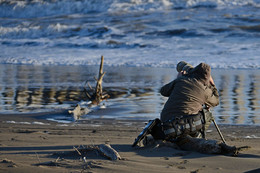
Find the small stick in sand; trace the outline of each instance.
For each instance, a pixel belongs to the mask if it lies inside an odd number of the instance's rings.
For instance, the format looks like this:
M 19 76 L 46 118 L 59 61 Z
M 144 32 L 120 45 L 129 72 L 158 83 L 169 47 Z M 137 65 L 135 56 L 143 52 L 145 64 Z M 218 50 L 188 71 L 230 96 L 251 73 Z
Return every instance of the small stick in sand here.
M 56 162 L 58 162 L 60 158 L 59 156 L 55 161 Z
M 77 152 L 80 156 L 82 155 L 79 151 L 78 149 L 73 146 L 73 147 Z
M 36 151 L 35 153 L 39 162 L 40 164 L 41 162 L 37 153 Z

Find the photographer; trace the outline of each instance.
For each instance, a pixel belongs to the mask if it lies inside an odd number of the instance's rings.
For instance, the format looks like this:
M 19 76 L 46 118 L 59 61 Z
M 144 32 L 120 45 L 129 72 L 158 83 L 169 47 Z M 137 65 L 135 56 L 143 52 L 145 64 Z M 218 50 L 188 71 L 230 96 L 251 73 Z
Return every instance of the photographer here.
M 209 65 L 204 63 L 201 63 L 194 68 L 189 64 L 183 61 L 177 65 L 177 70 L 179 73 L 177 78 L 171 82 L 163 86 L 160 91 L 163 96 L 168 97 L 160 116 L 160 119 L 151 120 L 135 140 L 132 146 L 136 146 L 142 139 L 144 146 L 155 143 L 158 141 L 163 141 L 176 144 L 181 149 L 186 150 L 197 151 L 202 153 L 217 154 L 222 154 L 236 156 L 239 152 L 248 147 L 248 146 L 238 148 L 234 146 L 230 146 L 225 143 L 225 139 L 223 142 L 218 142 L 214 140 L 210 140 L 204 139 L 205 135 L 205 131 L 213 120 L 214 120 L 212 115 L 208 108 L 216 106 L 219 104 L 219 95 L 211 75 L 211 69 Z M 149 134 L 153 135 L 149 138 L 147 135 Z M 203 138 L 199 138 L 201 134 Z
M 160 93 L 164 96 L 169 97 L 161 113 L 161 117 L 160 118 L 163 124 L 163 128 L 166 138 L 175 138 L 180 135 L 185 135 L 198 136 L 198 131 L 202 129 L 203 125 L 202 115 L 203 105 L 205 105 L 209 107 L 213 107 L 219 105 L 219 96 L 213 80 L 211 76 L 211 70 L 210 66 L 204 63 L 200 63 L 199 65 L 194 68 L 189 64 L 184 62 L 180 62 L 177 66 L 177 70 L 179 73 L 178 78 L 169 83 L 165 85 L 161 88 Z M 206 125 L 209 126 L 209 124 Z

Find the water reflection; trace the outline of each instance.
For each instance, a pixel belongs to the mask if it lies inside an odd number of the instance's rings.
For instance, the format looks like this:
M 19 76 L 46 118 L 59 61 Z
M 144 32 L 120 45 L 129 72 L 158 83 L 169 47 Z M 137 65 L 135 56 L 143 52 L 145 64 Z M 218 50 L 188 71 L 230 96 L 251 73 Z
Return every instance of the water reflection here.
M 231 76 L 224 75 L 220 75 L 220 81 L 218 89 L 219 93 L 221 96 L 219 99 L 220 104 L 218 105 L 219 109 L 218 111 L 220 115 L 219 118 L 220 123 L 224 123 L 228 121 L 227 118 L 229 117 L 225 116 L 221 116 L 223 115 L 227 115 L 229 114 L 228 110 L 230 110 L 230 103 L 228 97 L 229 99 L 229 94 L 228 90 L 229 82 L 230 79 L 228 78 Z
M 83 88 L 86 79 L 93 87 L 95 83 L 94 76 L 97 76 L 98 66 L 37 66 L 15 65 L 0 65 L 0 113 L 29 112 L 38 112 L 51 111 L 57 109 L 71 109 L 78 101 L 86 99 Z M 123 110 L 125 112 L 113 112 L 107 113 L 103 116 L 140 119 L 149 119 L 159 117 L 162 108 L 167 99 L 159 94 L 159 90 L 162 85 L 170 81 L 176 77 L 175 69 L 156 68 L 116 67 L 105 67 L 106 74 L 104 80 L 104 90 L 108 92 L 111 96 L 108 103 L 111 108 Z M 260 100 L 259 96 L 260 84 L 260 70 L 213 70 L 212 74 L 220 94 L 220 105 L 214 108 L 213 112 L 218 123 L 229 124 L 256 124 L 260 125 Z
M 220 123 L 231 124 L 260 124 L 260 120 L 259 113 L 260 113 L 259 106 L 259 95 L 258 97 L 260 86 L 259 87 L 260 82 L 259 77 L 260 77 L 259 70 L 225 70 L 221 71 L 215 70 L 215 74 L 219 74 L 215 76 L 217 87 L 219 89 L 220 97 L 220 105 L 214 109 L 214 114 L 217 115 L 218 120 Z
M 233 109 L 234 115 L 236 115 L 231 118 L 233 124 L 241 124 L 244 120 L 245 107 L 244 98 L 245 98 L 244 93 L 244 87 L 245 83 L 244 78 L 244 74 L 240 74 L 242 75 L 236 75 L 234 76 L 234 80 L 232 88 L 232 93 Z

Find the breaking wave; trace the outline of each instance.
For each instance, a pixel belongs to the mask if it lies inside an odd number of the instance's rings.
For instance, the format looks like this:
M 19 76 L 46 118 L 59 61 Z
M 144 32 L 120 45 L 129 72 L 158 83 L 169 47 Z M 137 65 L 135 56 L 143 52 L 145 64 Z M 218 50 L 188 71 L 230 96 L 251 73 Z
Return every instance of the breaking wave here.
M 100 12 L 107 12 L 114 13 L 123 12 L 150 11 L 161 10 L 174 9 L 197 8 L 218 8 L 238 6 L 253 6 L 259 8 L 260 6 L 260 0 L 151 0 L 107 0 L 105 1 L 95 0 L 37 0 L 33 1 L 27 0 L 0 0 L 0 17 L 25 18 L 31 18 L 51 16 L 58 16 L 76 14 L 82 14 Z
M 97 0 L 0 0 L 0 63 L 44 65 L 99 65 L 99 56 L 104 55 L 106 59 L 105 64 L 111 66 L 132 66 L 173 67 L 179 60 L 185 60 L 195 64 L 203 61 L 215 68 L 260 68 L 259 60 L 260 16 L 259 10 L 260 0 L 107 0 L 103 1 Z

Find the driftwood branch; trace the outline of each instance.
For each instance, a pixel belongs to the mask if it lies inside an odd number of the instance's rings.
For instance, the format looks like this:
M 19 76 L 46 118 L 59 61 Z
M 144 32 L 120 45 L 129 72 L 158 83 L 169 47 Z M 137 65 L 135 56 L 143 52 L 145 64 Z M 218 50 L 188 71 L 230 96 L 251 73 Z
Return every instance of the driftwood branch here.
M 86 114 L 90 112 L 89 106 L 90 107 L 93 105 L 98 105 L 104 100 L 108 99 L 110 96 L 107 94 L 103 92 L 102 86 L 103 78 L 106 73 L 107 72 L 103 72 L 103 68 L 104 58 L 105 57 L 101 56 L 101 61 L 99 71 L 98 78 L 94 77 L 96 81 L 96 85 L 95 89 L 86 81 L 84 85 L 84 90 L 85 96 L 88 98 L 86 99 L 92 102 L 90 103 L 88 103 L 88 107 L 81 107 L 80 104 L 76 104 L 78 105 L 73 109 L 75 110 L 69 110 L 69 113 L 74 115 L 73 116 L 74 120 L 78 120 L 80 117 L 81 116 Z
M 77 105 L 74 109 L 75 110 L 69 110 L 68 112 L 71 114 L 73 114 L 73 118 L 74 120 L 78 120 L 80 117 L 81 116 L 89 113 L 90 112 L 92 111 L 87 107 L 83 108 L 78 104 Z
M 87 92 L 87 89 L 85 85 L 84 88 L 84 92 L 86 96 L 89 100 L 91 99 L 91 95 Z
M 86 82 L 91 91 L 94 91 L 93 94 L 89 94 L 85 86 L 85 93 L 87 97 L 92 103 L 92 104 L 96 105 L 101 104 L 99 103 L 106 99 L 110 97 L 109 96 L 108 94 L 104 94 L 103 91 L 102 86 L 103 78 L 106 73 L 107 72 L 103 72 L 104 57 L 102 55 L 101 57 L 101 61 L 99 71 L 98 78 L 94 77 L 94 78 L 96 81 L 96 85 L 95 90 L 92 88 L 88 82 Z
M 100 146 L 99 144 L 99 149 L 102 154 L 106 157 L 111 160 L 121 160 L 121 158 L 118 152 L 114 149 L 108 144 L 101 144 Z
M 87 82 L 88 87 L 93 91 L 94 91 L 94 90 L 91 85 Z
M 237 146 L 230 146 L 224 143 L 213 140 L 200 138 L 196 138 L 188 136 L 184 136 L 178 139 L 178 141 L 174 142 L 165 141 L 161 140 L 154 140 L 153 137 L 149 136 L 150 137 L 146 137 L 143 141 L 143 146 L 148 146 L 156 148 L 159 147 L 165 147 L 163 146 L 189 151 L 194 151 L 207 154 L 220 154 L 232 156 L 237 156 L 241 151 L 246 150 L 250 148 L 249 146 L 235 147 Z

